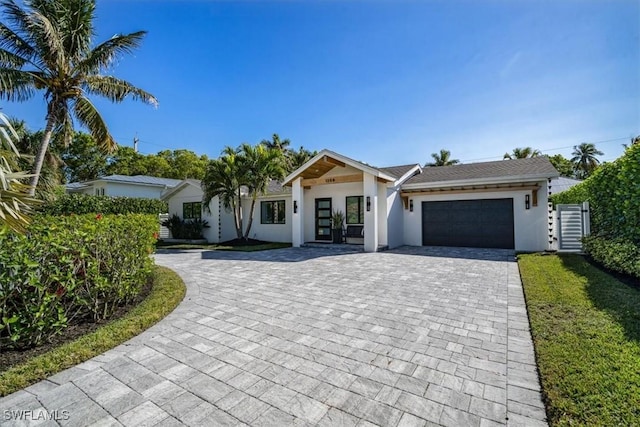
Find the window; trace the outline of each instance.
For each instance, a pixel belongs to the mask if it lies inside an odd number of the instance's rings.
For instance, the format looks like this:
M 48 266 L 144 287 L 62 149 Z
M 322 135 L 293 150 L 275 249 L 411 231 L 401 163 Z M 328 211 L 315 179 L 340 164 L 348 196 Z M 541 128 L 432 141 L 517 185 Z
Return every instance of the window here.
M 275 201 L 261 201 L 261 224 L 285 224 L 285 200 L 279 200 Z
M 105 194 L 105 190 L 106 189 L 102 188 L 100 190 L 100 195 L 104 196 Z
M 188 203 L 183 203 L 183 219 L 201 219 L 202 215 L 202 202 L 190 202 Z
M 350 196 L 346 198 L 346 224 L 364 224 L 364 196 Z

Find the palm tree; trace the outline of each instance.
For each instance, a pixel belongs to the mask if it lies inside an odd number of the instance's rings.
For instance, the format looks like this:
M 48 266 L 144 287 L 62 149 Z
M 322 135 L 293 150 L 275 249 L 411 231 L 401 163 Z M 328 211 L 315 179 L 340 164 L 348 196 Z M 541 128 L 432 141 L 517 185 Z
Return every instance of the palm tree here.
M 571 160 L 580 179 L 586 179 L 598 166 L 600 163 L 596 156 L 604 155 L 604 153 L 598 150 L 593 143 L 582 143 L 574 147 L 572 154 L 574 156 Z
M 303 165 L 312 158 L 317 155 L 317 150 L 312 152 L 306 149 L 302 146 L 300 146 L 299 150 L 289 150 L 287 154 L 287 173 L 291 173 Z
M 158 103 L 154 96 L 124 80 L 100 73 L 110 68 L 122 54 L 129 53 L 139 46 L 146 32 L 140 31 L 124 35 L 119 34 L 91 49 L 91 42 L 94 34 L 95 0 L 25 0 L 23 9 L 13 0 L 2 0 L 4 20 L 0 25 L 0 99 L 11 101 L 24 101 L 33 97 L 37 91 L 44 91 L 44 98 L 47 103 L 46 124 L 33 166 L 30 193 L 34 194 L 48 147 L 54 131 L 62 131 L 68 141 L 72 134 L 74 118 L 91 133 L 100 147 L 106 151 L 113 151 L 117 146 L 103 119 L 87 95 L 98 95 L 118 103 L 129 97 L 154 105 Z
M 251 204 L 247 226 L 244 235 L 244 239 L 247 240 L 251 229 L 254 215 L 255 206 L 258 196 L 266 193 L 268 185 L 272 179 L 282 179 L 285 173 L 284 164 L 284 155 L 280 150 L 267 148 L 264 144 L 259 144 L 254 147 L 246 143 L 241 145 L 239 150 L 241 157 L 243 173 L 243 184 L 245 184 L 251 197 Z
M 29 215 L 38 201 L 29 196 L 28 191 L 29 187 L 22 182 L 30 176 L 24 172 L 16 172 L 15 169 L 21 156 L 14 143 L 19 137 L 4 114 L 0 113 L 0 225 L 6 225 L 11 229 L 22 233 L 29 220 Z
M 451 154 L 449 150 L 441 149 L 439 153 L 432 153 L 431 155 L 435 162 L 426 163 L 425 166 L 446 166 L 458 164 L 461 162 L 459 160 L 450 158 Z
M 260 144 L 264 146 L 269 149 L 276 149 L 282 152 L 283 154 L 289 150 L 290 140 L 288 139 L 281 140 L 278 134 L 274 133 L 271 141 L 267 140 L 262 140 Z
M 523 147 L 521 148 L 514 148 L 512 153 L 505 153 L 502 159 L 521 159 L 535 157 L 540 156 L 541 152 L 539 150 L 528 147 Z
M 209 210 L 209 204 L 217 195 L 225 208 L 233 212 L 237 238 L 240 239 L 243 237 L 242 213 L 241 208 L 241 186 L 244 180 L 240 157 L 237 151 L 227 146 L 219 158 L 210 160 L 206 173 L 201 185 L 204 192 L 203 198 L 203 202 L 205 209 Z

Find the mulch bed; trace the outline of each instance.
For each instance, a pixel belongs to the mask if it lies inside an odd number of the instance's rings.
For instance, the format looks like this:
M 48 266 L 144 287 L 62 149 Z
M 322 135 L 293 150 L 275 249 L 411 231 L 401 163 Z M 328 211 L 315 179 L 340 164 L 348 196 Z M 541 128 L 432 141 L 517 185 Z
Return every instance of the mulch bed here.
M 220 243 L 221 246 L 230 246 L 234 247 L 239 246 L 256 246 L 265 244 L 270 243 L 264 241 L 252 239 L 239 239 L 237 238 L 235 239 Z
M 17 350 L 0 350 L 0 373 L 12 367 L 20 364 L 36 356 L 43 354 L 60 346 L 92 332 L 104 325 L 123 317 L 132 309 L 142 302 L 150 293 L 152 285 L 151 280 L 142 289 L 140 293 L 133 302 L 125 306 L 119 307 L 113 314 L 110 319 L 98 322 L 85 322 L 68 326 L 59 335 L 52 337 L 50 341 L 29 349 Z

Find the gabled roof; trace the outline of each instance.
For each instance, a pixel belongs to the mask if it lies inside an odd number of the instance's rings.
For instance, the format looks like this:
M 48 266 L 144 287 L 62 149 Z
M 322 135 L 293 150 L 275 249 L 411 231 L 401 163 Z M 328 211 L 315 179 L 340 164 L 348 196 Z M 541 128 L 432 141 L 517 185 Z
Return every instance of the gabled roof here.
M 420 171 L 421 169 L 419 164 L 406 164 L 408 165 L 403 165 L 386 167 L 382 167 L 378 168 L 380 170 L 389 175 L 394 176 L 396 180 L 401 178 L 408 173 L 414 169 L 416 169 L 416 172 Z
M 380 169 L 342 155 L 326 149 L 324 149 L 315 156 L 284 179 L 283 185 L 289 185 L 294 180 L 299 177 L 306 179 L 319 178 L 325 174 L 336 166 L 343 166 L 348 165 L 354 168 L 373 175 L 381 179 L 393 182 L 398 178 Z
M 549 185 L 549 190 L 551 194 L 555 194 L 560 192 L 565 191 L 574 186 L 582 182 L 581 180 L 574 179 L 566 177 L 561 176 L 556 178 L 552 179 Z
M 403 187 L 436 186 L 440 184 L 448 184 L 473 182 L 477 183 L 543 179 L 554 178 L 560 175 L 545 155 L 531 158 L 464 164 L 449 166 L 426 167 L 422 169 L 422 173 L 418 174 L 407 180 Z
M 172 195 L 178 192 L 184 188 L 188 186 L 193 186 L 199 189 L 201 188 L 201 181 L 196 179 L 185 179 L 175 186 L 171 188 L 164 192 L 161 196 L 161 200 L 166 200 Z
M 162 178 L 150 176 L 142 175 L 129 176 L 121 175 L 111 175 L 109 176 L 101 177 L 93 181 L 99 181 L 116 182 L 123 183 L 140 184 L 157 186 L 170 187 L 174 187 L 183 181 L 182 180 L 166 178 Z

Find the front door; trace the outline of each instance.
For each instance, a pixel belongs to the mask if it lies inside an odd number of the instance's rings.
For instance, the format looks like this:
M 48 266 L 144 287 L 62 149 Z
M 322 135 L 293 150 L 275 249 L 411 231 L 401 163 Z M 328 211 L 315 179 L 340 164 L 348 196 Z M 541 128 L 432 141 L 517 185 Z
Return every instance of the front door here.
M 332 211 L 331 198 L 319 198 L 315 200 L 315 240 L 332 240 L 331 227 L 331 213 Z

